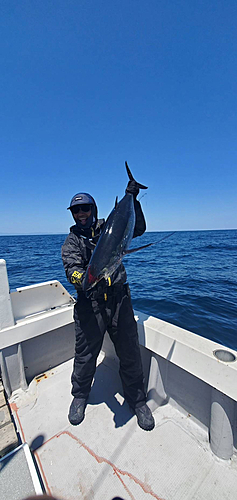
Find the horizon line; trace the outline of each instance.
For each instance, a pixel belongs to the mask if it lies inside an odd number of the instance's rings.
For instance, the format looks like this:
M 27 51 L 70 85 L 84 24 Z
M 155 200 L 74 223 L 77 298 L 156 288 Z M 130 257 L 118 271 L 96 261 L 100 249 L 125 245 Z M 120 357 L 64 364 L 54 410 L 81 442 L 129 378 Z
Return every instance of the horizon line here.
M 173 229 L 167 230 L 148 230 L 144 233 L 142 234 L 148 233 L 152 233 L 156 232 L 161 233 L 167 232 L 168 233 L 173 231 L 174 232 L 186 232 L 215 231 L 232 231 L 237 230 L 237 228 L 216 228 L 214 229 L 183 229 L 171 230 Z M 70 233 L 66 232 L 56 232 L 58 233 L 50 232 L 31 232 L 29 233 L 0 233 L 0 236 L 34 236 L 55 235 L 67 235 Z

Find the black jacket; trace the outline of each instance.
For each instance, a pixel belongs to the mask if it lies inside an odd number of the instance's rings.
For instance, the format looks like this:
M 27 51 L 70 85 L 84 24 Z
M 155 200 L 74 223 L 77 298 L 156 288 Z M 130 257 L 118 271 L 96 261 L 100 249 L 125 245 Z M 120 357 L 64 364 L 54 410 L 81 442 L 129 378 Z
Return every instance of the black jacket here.
M 67 237 L 62 247 L 62 259 L 68 281 L 73 284 L 78 292 L 82 290 L 83 279 L 93 251 L 93 247 L 90 243 L 97 243 L 97 242 L 105 224 L 105 219 L 99 219 L 89 238 L 86 237 L 81 234 L 79 229 L 76 224 L 70 228 L 70 233 Z M 136 200 L 134 200 L 134 204 L 136 219 L 133 237 L 141 236 L 146 231 L 146 224 L 140 203 Z M 112 284 L 125 283 L 127 279 L 126 271 L 122 263 L 120 265 L 111 277 Z

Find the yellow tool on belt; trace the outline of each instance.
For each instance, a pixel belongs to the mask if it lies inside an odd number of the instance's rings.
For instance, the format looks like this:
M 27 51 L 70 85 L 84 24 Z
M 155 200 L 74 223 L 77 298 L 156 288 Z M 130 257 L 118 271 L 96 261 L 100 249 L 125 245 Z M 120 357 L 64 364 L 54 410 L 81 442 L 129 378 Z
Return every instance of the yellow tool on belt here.
M 107 282 L 109 287 L 112 285 L 111 280 L 110 276 L 109 278 L 108 276 Z M 108 297 L 107 298 L 107 293 L 104 293 L 104 300 L 107 301 Z

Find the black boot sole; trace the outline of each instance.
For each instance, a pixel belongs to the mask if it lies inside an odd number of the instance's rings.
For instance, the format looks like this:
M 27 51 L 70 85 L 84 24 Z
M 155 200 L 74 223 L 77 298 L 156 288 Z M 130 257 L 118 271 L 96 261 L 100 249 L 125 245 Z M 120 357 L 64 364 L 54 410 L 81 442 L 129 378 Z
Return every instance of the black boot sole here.
M 155 422 L 148 426 L 145 426 L 144 424 L 144 426 L 137 421 L 138 426 L 143 430 L 148 431 L 150 431 L 154 429 L 155 427 Z
M 70 423 L 70 424 L 75 426 L 78 425 L 84 420 L 85 416 L 84 414 L 83 417 L 81 419 L 73 421 L 73 419 L 70 420 L 69 416 L 68 415 L 68 419 Z

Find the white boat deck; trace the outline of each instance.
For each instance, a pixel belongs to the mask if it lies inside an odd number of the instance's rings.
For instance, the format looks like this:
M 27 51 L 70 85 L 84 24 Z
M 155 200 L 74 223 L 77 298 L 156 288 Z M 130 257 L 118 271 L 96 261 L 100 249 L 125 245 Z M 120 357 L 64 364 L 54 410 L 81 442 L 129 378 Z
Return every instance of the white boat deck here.
M 71 426 L 67 419 L 68 409 L 72 398 L 70 393 L 71 387 L 70 379 L 72 368 L 72 359 L 38 377 L 32 381 L 27 391 L 19 390 L 14 392 L 10 400 L 12 412 L 23 442 L 27 442 L 34 453 L 45 488 L 48 493 L 62 500 L 110 500 L 115 497 L 120 497 L 125 500 L 175 500 L 214 500 L 236 499 L 237 471 L 237 462 L 235 454 L 230 461 L 217 458 L 211 451 L 207 431 L 195 422 L 192 416 L 168 403 L 156 409 L 154 413 L 156 424 L 155 429 L 150 432 L 144 431 L 137 426 L 136 418 L 122 398 L 120 380 L 117 374 L 117 365 L 113 368 L 100 357 L 94 382 L 86 410 L 86 419 L 78 426 Z
M 149 404 L 154 410 L 156 426 L 151 432 L 144 431 L 137 426 L 136 418 L 123 400 L 117 360 L 109 336 L 105 338 L 87 408 L 85 420 L 78 426 L 70 425 L 67 417 L 71 399 L 71 377 L 75 338 L 73 315 L 74 300 L 57 280 L 19 289 L 10 294 L 5 260 L 0 260 L 0 364 L 3 383 L 22 442 L 27 443 L 34 454 L 45 491 L 61 500 L 111 500 L 117 497 L 127 500 L 237 500 L 237 388 L 236 384 L 237 366 L 237 353 L 209 340 L 135 310 Z M 33 493 L 25 480 L 23 494 L 21 468 L 17 466 L 17 456 L 13 454 L 1 460 L 0 500 L 22 500 Z M 11 491 L 9 485 L 8 476 L 11 476 Z

